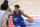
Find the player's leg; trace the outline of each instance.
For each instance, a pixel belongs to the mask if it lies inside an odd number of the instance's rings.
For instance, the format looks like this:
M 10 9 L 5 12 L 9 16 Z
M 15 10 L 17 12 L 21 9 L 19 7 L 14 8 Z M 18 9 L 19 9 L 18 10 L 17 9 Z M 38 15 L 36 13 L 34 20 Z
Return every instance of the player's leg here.
M 22 27 L 26 27 L 26 24 L 24 23 L 20 26 Z
M 13 21 L 14 26 L 17 27 L 21 27 L 18 23 Z
M 6 25 L 7 23 L 7 27 L 9 27 L 9 23 L 7 19 Z
M 26 25 L 24 24 L 22 25 L 20 26 L 22 27 L 26 27 Z
M 25 22 L 21 22 L 20 25 L 22 27 L 26 27 L 26 26 Z

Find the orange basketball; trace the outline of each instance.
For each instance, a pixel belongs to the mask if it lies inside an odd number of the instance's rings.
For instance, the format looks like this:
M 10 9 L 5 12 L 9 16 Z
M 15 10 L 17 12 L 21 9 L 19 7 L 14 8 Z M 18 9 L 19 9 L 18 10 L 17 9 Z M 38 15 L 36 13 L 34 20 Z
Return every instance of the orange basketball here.
M 34 19 L 30 19 L 29 17 L 28 22 L 29 23 L 33 23 Z

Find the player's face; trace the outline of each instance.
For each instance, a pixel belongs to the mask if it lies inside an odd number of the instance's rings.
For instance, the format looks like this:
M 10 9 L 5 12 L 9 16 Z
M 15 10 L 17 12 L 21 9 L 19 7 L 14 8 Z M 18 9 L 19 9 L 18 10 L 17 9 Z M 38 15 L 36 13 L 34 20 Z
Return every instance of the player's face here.
M 15 8 L 15 11 L 19 11 L 19 8 Z

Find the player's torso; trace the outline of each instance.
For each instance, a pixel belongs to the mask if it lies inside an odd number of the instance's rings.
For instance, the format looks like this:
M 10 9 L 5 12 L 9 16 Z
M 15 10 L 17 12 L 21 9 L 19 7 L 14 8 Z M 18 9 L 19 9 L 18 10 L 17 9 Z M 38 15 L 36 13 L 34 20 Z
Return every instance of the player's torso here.
M 21 15 L 21 10 L 18 10 L 20 11 L 16 14 L 15 10 L 13 12 L 15 13 L 13 15 L 14 21 L 19 22 L 17 21 L 22 21 L 24 19 L 21 17 L 22 13 Z

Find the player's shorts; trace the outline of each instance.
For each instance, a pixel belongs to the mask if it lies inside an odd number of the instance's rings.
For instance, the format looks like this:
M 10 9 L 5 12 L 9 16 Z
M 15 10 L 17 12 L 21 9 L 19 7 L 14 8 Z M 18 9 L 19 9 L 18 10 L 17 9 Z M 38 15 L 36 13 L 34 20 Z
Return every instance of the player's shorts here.
M 13 21 L 13 23 L 16 27 L 20 27 L 18 26 L 22 27 L 26 27 L 26 25 L 24 21 L 22 22 L 17 22 Z
M 6 24 L 9 25 L 9 21 L 7 20 Z

